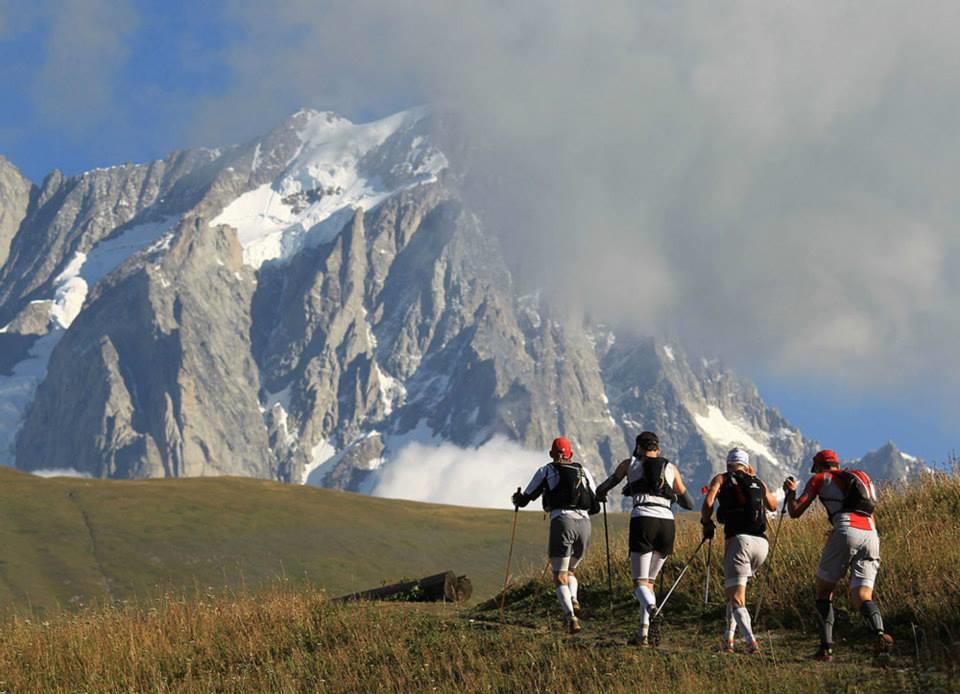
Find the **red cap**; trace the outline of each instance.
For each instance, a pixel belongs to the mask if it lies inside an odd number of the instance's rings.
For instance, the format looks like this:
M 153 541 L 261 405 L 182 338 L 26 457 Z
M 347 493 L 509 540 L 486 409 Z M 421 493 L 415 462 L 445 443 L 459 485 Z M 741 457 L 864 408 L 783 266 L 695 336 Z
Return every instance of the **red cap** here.
M 814 457 L 813 462 L 814 466 L 821 465 L 829 467 L 838 466 L 840 462 L 838 456 L 834 451 L 827 449 L 819 451 Z
M 573 450 L 570 441 L 564 437 L 558 437 L 553 442 L 550 452 L 551 458 L 571 459 L 573 456 Z

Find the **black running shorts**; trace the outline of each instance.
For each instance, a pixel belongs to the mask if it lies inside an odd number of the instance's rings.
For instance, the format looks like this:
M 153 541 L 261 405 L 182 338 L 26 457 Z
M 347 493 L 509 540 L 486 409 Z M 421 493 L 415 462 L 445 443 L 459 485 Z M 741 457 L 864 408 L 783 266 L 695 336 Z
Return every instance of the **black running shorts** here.
M 676 530 L 674 519 L 668 519 L 640 516 L 631 518 L 629 532 L 629 551 L 642 554 L 654 551 L 665 557 L 673 554 Z

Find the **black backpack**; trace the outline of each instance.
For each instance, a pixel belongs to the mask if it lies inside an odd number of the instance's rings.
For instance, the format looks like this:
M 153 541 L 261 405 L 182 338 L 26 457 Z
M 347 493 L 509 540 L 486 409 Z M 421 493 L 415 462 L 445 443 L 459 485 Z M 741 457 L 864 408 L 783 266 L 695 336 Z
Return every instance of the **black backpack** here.
M 873 514 L 876 508 L 876 500 L 871 494 L 868 484 L 869 478 L 864 472 L 847 469 L 832 471 L 833 478 L 837 479 L 844 494 L 840 512 L 851 512 L 869 516 Z M 868 482 L 864 481 L 860 475 L 866 478 Z
M 585 510 L 592 515 L 600 511 L 600 507 L 596 499 L 595 492 L 591 489 L 581 464 L 573 462 L 569 463 L 559 463 L 555 462 L 550 464 L 557 473 L 559 478 L 555 487 L 551 490 L 544 479 L 543 508 L 545 512 L 559 509 L 570 510 Z
M 719 504 L 717 515 L 718 521 L 724 524 L 726 535 L 747 534 L 762 535 L 766 529 L 766 516 L 764 487 L 758 478 L 740 470 L 724 473 L 724 479 L 717 496 Z
M 643 457 L 642 462 L 643 469 L 641 477 L 625 485 L 622 492 L 626 496 L 653 495 L 665 498 L 672 502 L 676 501 L 677 496 L 672 487 L 666 480 L 666 471 L 670 460 L 660 457 Z

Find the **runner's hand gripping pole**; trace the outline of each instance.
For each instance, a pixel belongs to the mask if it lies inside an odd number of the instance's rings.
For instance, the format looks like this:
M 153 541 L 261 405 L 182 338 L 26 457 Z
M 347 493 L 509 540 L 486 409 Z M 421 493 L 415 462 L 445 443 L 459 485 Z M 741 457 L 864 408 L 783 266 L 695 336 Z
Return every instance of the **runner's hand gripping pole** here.
M 689 559 L 684 566 L 671 587 L 655 611 L 651 616 L 651 622 L 659 616 L 670 597 L 678 585 L 691 564 L 697 555 L 702 546 L 707 542 L 707 538 L 702 538 L 700 542 Z
M 501 621 L 505 603 L 506 593 L 510 575 L 510 570 L 516 530 L 519 507 L 516 501 L 517 497 L 521 494 L 521 490 L 518 486 L 514 499 L 514 512 L 511 535 L 508 557 L 503 588 L 501 598 L 499 612 L 499 617 Z

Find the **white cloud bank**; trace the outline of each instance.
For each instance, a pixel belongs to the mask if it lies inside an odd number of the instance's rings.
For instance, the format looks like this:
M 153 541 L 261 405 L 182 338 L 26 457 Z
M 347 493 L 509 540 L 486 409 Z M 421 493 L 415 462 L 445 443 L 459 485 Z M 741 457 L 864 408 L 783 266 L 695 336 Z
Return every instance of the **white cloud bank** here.
M 45 468 L 32 471 L 33 475 L 45 478 L 59 477 L 78 478 L 83 478 L 87 479 L 92 478 L 90 474 L 85 472 L 79 471 L 73 468 Z
M 373 496 L 466 506 L 492 508 L 512 508 L 511 497 L 518 486 L 524 489 L 536 470 L 550 460 L 545 453 L 532 452 L 502 437 L 495 437 L 478 448 L 461 448 L 452 444 L 443 444 L 436 446 L 412 443 L 400 450 L 395 457 L 381 468 L 379 482 L 371 492 Z
M 425 102 L 461 112 L 472 142 L 467 157 L 477 174 L 469 187 L 470 203 L 500 232 L 520 267 L 516 278 L 586 304 L 595 315 L 651 333 L 677 334 L 694 347 L 723 355 L 740 367 L 875 389 L 921 384 L 953 392 L 960 383 L 954 352 L 960 340 L 960 200 L 954 190 L 960 169 L 960 140 L 954 136 L 960 105 L 960 4 L 951 2 L 734 0 L 730 2 L 610 0 L 599 5 L 548 0 L 453 2 L 446 0 L 278 0 L 269 4 L 244 0 L 223 5 L 225 38 L 190 59 L 196 70 L 225 72 L 222 84 L 202 97 L 153 86 L 118 95 L 113 87 L 129 54 L 138 17 L 134 3 L 68 0 L 56 14 L 33 95 L 41 115 L 86 125 L 108 115 L 116 104 L 152 98 L 151 109 L 171 114 L 160 122 L 194 144 L 217 145 L 262 133 L 303 105 L 335 110 L 359 121 Z M 113 137 L 125 116 L 100 127 Z
M 742 0 L 727 3 L 612 0 L 599 6 L 549 1 L 452 3 L 439 0 L 332 0 L 319 6 L 309 0 L 286 0 L 268 5 L 249 2 L 231 6 L 232 20 L 252 30 L 225 52 L 235 77 L 230 88 L 203 103 L 207 132 L 222 132 L 227 114 L 244 114 L 226 127 L 253 133 L 303 103 L 355 115 L 383 113 L 421 100 L 456 108 L 464 117 L 473 143 L 468 157 L 479 176 L 471 190 L 472 202 L 503 235 L 522 268 L 517 277 L 585 302 L 596 315 L 654 332 L 674 331 L 694 345 L 743 365 L 879 388 L 920 381 L 960 383 L 953 354 L 960 339 L 960 228 L 954 183 L 960 170 L 960 141 L 953 134 L 960 107 L 960 4 L 936 2 L 777 2 Z

